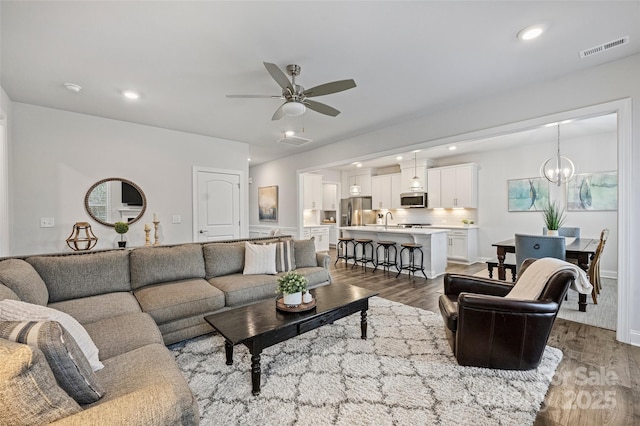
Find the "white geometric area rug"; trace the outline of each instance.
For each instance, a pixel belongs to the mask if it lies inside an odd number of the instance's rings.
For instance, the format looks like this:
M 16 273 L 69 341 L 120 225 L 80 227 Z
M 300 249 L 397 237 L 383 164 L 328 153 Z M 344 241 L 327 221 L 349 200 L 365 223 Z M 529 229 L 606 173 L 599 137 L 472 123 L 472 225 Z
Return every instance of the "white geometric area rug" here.
M 556 368 L 563 356 L 560 350 L 547 346 L 539 369 L 521 372 L 458 366 L 444 334 L 442 318 L 435 313 L 375 297 L 370 300 L 368 315 L 368 340 L 360 340 L 360 314 L 355 314 L 264 350 L 261 359 L 262 378 L 260 396 L 251 395 L 250 354 L 242 344 L 234 347 L 234 365 L 226 366 L 223 338 L 218 335 L 207 335 L 170 346 L 199 403 L 202 425 L 476 425 L 522 425 L 533 424 Z

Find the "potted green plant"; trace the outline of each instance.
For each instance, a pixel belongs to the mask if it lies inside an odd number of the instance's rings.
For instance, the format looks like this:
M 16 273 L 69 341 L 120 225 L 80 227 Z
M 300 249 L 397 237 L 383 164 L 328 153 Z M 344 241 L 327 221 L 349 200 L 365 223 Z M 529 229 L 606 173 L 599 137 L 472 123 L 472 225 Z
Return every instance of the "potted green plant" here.
M 278 278 L 278 282 L 277 293 L 283 295 L 283 303 L 288 306 L 296 306 L 302 304 L 302 293 L 307 291 L 307 278 L 299 273 L 294 271 L 291 271 Z
M 123 235 L 127 233 L 129 229 L 129 225 L 127 223 L 119 221 L 114 224 L 114 228 L 117 233 L 120 234 L 121 239 L 122 240 L 118 241 L 118 245 L 121 249 L 122 248 L 126 247 L 126 242 Z
M 469 226 L 470 224 L 474 224 L 474 221 L 472 220 L 467 219 L 463 219 L 462 222 L 464 226 Z
M 543 216 L 545 225 L 548 231 L 546 235 L 558 235 L 558 230 L 564 223 L 566 219 L 564 215 L 564 209 L 560 209 L 560 208 L 554 201 L 553 203 L 549 202 L 547 206 L 543 208 Z

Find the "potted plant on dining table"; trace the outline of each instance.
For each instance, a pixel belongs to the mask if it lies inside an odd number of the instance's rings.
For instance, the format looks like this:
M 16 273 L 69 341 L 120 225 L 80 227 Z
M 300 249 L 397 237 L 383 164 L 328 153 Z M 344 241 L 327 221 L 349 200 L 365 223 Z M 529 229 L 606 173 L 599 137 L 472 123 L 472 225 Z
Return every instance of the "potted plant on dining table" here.
M 543 208 L 543 216 L 545 225 L 547 229 L 547 235 L 554 236 L 559 236 L 558 230 L 562 227 L 566 219 L 564 209 L 560 209 L 560 208 L 554 201 L 553 203 L 549 202 L 547 206 Z

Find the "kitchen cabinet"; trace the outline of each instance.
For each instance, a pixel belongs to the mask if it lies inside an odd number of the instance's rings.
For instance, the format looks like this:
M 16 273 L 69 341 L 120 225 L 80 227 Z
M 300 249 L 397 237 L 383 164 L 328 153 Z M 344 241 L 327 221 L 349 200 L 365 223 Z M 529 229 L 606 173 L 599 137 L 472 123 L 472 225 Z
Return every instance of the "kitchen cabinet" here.
M 429 183 L 428 186 L 429 208 L 477 208 L 478 203 L 477 176 L 477 164 L 464 164 L 461 165 L 429 169 L 428 174 Z
M 328 251 L 330 242 L 329 239 L 329 226 L 318 226 L 316 227 L 313 226 L 304 228 L 303 237 L 305 239 L 309 239 L 313 237 L 314 239 L 315 248 L 316 252 L 323 251 Z
M 349 176 L 349 189 L 353 185 L 357 185 L 361 187 L 361 191 L 360 196 L 372 196 L 372 185 L 371 176 L 368 174 L 361 174 Z
M 473 263 L 477 261 L 478 253 L 478 228 L 470 228 L 466 229 L 449 229 L 447 236 L 447 257 L 450 261 L 466 263 Z
M 315 174 L 303 174 L 303 208 L 306 210 L 322 210 L 323 206 L 322 202 L 323 200 L 323 176 Z
M 322 204 L 323 210 L 330 211 L 336 211 L 337 209 L 338 203 L 337 184 L 324 183 L 323 186 L 323 200 Z
M 338 241 L 338 234 L 337 225 L 330 225 L 329 227 L 328 225 L 329 233 L 329 245 L 332 246 L 336 246 Z
M 414 165 L 414 161 L 401 163 L 401 193 L 405 193 L 412 192 L 412 187 L 413 177 L 417 176 L 420 180 L 423 189 L 418 192 L 426 192 L 427 184 L 427 177 L 426 160 L 418 160 Z
M 402 181 L 401 174 L 389 174 L 385 175 L 374 176 L 371 178 L 372 194 L 372 206 L 374 210 L 385 209 L 394 209 L 401 208 L 400 201 L 400 193 L 402 193 L 401 183 Z

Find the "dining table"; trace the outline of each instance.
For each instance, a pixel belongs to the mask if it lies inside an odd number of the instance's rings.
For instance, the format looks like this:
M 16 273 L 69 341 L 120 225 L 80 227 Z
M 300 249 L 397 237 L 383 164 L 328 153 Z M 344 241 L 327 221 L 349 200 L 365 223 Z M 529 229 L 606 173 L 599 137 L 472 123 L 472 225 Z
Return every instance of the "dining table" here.
M 586 238 L 567 238 L 566 251 L 566 259 L 570 259 L 577 260 L 577 265 L 586 272 L 588 272 L 589 264 L 595 253 L 600 239 Z M 506 275 L 505 258 L 507 253 L 516 253 L 515 239 L 509 239 L 491 244 L 496 247 L 498 263 L 498 280 L 506 280 Z M 579 293 L 578 307 L 579 311 L 586 312 L 587 302 L 587 295 Z

